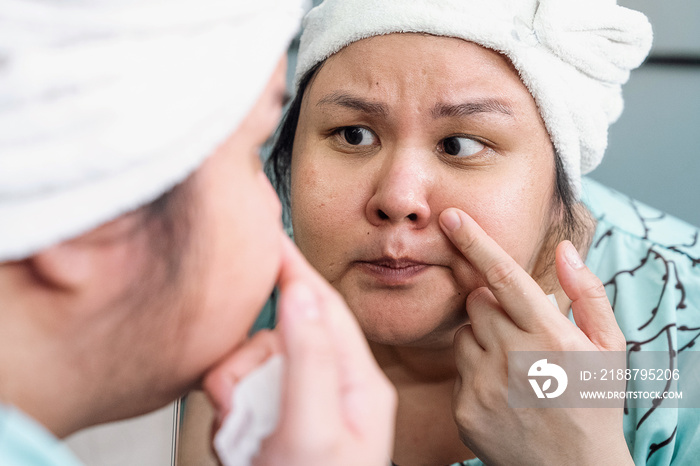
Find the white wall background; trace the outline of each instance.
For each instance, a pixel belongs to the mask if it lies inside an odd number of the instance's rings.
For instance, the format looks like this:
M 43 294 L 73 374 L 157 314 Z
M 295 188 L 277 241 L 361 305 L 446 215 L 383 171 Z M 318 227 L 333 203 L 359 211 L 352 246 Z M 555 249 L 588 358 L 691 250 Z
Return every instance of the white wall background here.
M 80 460 L 87 466 L 171 466 L 174 417 L 174 406 L 170 405 L 160 410 L 134 419 L 107 424 L 84 430 L 68 438 L 66 442 Z
M 592 177 L 637 199 L 700 226 L 700 66 L 679 66 L 646 64 L 634 72 L 624 91 L 626 107 L 621 119 L 611 127 L 609 148 L 601 166 L 592 173 Z M 619 0 L 620 4 L 644 12 L 649 17 L 656 33 L 651 56 L 682 56 L 700 58 L 700 1 L 693 0 Z

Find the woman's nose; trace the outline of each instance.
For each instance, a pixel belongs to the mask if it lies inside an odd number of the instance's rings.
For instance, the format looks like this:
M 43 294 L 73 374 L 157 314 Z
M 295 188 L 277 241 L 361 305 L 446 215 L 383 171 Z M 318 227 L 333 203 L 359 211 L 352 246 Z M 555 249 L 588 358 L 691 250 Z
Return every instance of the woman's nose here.
M 432 177 L 429 168 L 413 157 L 396 154 L 385 159 L 374 183 L 374 191 L 366 206 L 366 215 L 372 225 L 379 226 L 385 224 L 398 224 L 404 222 L 418 229 L 426 227 L 429 223 L 431 214 L 428 198 L 429 189 L 432 183 Z

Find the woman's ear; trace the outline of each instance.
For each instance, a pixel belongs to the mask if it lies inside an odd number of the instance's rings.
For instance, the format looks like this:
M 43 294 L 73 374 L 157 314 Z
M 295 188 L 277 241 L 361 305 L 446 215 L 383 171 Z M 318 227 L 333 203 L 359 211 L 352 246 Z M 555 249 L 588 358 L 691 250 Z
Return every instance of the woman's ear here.
M 106 278 L 112 281 L 117 277 L 104 277 L 111 272 L 124 272 L 128 265 L 136 263 L 134 256 L 134 241 L 142 221 L 139 214 L 131 213 L 102 225 L 80 236 L 47 248 L 31 257 L 28 262 L 35 277 L 47 286 L 66 291 L 75 291 L 81 287 L 97 285 Z
M 34 276 L 46 286 L 63 291 L 75 291 L 83 287 L 88 286 L 91 279 L 97 272 L 95 269 L 98 265 L 95 255 L 99 248 L 95 248 L 85 242 L 77 240 L 72 240 L 55 245 L 36 254 L 27 261 Z

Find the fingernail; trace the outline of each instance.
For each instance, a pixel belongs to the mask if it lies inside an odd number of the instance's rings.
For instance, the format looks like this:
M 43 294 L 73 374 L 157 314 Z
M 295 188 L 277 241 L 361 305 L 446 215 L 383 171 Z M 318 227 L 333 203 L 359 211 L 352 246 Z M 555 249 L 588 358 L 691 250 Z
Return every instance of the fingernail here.
M 320 316 L 320 312 L 314 295 L 310 287 L 304 283 L 299 282 L 291 286 L 289 291 L 293 308 L 294 314 L 302 319 L 311 321 L 318 320 Z
M 441 217 L 442 223 L 447 230 L 453 232 L 460 228 L 462 223 L 460 218 L 456 211 L 451 210 L 443 213 Z
M 577 270 L 584 267 L 584 263 L 575 247 L 571 243 L 567 243 L 565 250 L 565 256 L 567 261 L 572 268 Z

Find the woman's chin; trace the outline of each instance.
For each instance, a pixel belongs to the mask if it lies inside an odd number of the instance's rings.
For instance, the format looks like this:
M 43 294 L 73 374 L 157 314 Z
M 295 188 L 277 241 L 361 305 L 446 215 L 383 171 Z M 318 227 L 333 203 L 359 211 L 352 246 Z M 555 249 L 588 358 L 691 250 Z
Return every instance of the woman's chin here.
M 437 293 L 434 288 L 432 293 L 426 290 L 414 293 L 410 292 L 397 293 L 393 292 L 358 293 L 340 289 L 341 293 L 359 322 L 368 340 L 383 344 L 401 346 L 409 346 L 448 341 L 451 346 L 454 332 L 468 321 L 463 299 L 455 299 L 458 293 Z
M 455 323 L 453 318 L 446 321 L 420 321 L 414 318 L 403 318 L 399 316 L 388 317 L 384 316 L 370 315 L 361 312 L 356 315 L 366 337 L 371 342 L 387 346 L 408 347 L 421 347 L 437 349 L 442 348 L 451 348 L 456 330 L 460 327 L 460 323 Z
M 375 344 L 384 346 L 423 349 L 435 351 L 440 350 L 451 350 L 453 342 L 454 331 L 451 336 L 430 333 L 426 334 L 400 335 L 378 332 L 364 333 L 368 341 Z

